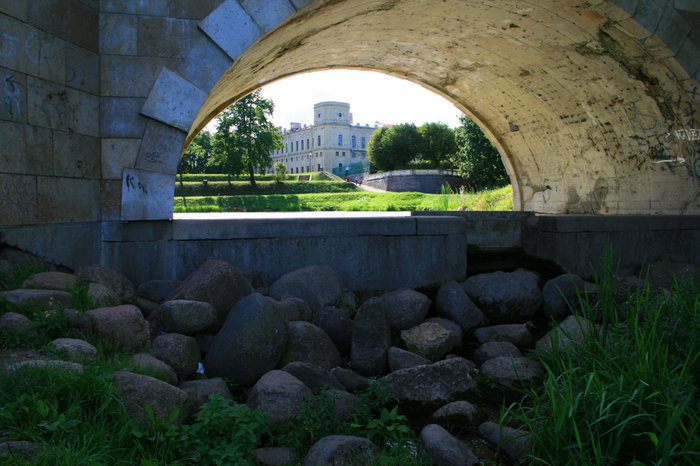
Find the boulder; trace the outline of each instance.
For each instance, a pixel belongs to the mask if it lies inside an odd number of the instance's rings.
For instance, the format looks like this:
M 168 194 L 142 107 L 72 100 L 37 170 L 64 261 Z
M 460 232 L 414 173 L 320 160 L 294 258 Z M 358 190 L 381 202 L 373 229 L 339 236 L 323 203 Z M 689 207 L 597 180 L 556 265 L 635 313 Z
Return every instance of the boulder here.
M 15 307 L 23 303 L 31 306 L 35 306 L 39 307 L 43 310 L 50 310 L 59 307 L 70 307 L 72 304 L 72 295 L 68 292 L 56 290 L 22 289 L 18 289 L 9 291 L 0 292 L 0 296 L 6 300 Z
M 446 319 L 432 319 L 410 329 L 401 331 L 401 338 L 408 350 L 432 361 L 440 360 L 454 349 L 460 347 L 462 343 L 462 331 L 460 327 L 453 322 Z
M 71 327 L 78 329 L 84 333 L 89 333 L 93 331 L 93 320 L 87 313 L 68 308 L 67 308 L 63 310 L 63 315 Z
M 524 456 L 532 450 L 532 443 L 531 434 L 527 431 L 516 429 L 506 426 L 500 426 L 496 423 L 491 421 L 483 422 L 479 427 L 479 433 L 485 440 L 495 446 L 497 446 L 509 456 L 514 462 L 518 463 L 526 457 Z
M 279 370 L 271 370 L 261 377 L 252 388 L 248 396 L 247 403 L 252 410 L 259 407 L 269 415 L 268 419 L 271 424 L 278 425 L 291 420 L 302 409 L 304 398 L 309 398 L 313 395 L 310 389 L 303 383 L 287 372 Z
M 476 368 L 472 362 L 460 357 L 454 357 L 425 366 L 418 366 L 393 372 L 380 379 L 381 383 L 386 387 L 393 398 L 400 403 L 411 405 L 417 408 L 423 407 L 433 409 L 455 400 L 459 397 L 470 396 L 475 396 L 478 388 L 476 383 L 472 378 L 472 371 Z
M 137 300 L 136 290 L 132 282 L 122 274 L 114 270 L 95 264 L 78 268 L 75 272 L 76 276 L 85 282 L 90 283 L 97 283 L 105 286 L 113 291 L 119 298 L 121 303 L 131 304 L 135 304 Z
M 475 363 L 479 365 L 483 364 L 486 361 L 493 358 L 502 356 L 518 358 L 523 356 L 519 349 L 512 343 L 505 341 L 490 341 L 484 343 L 475 349 L 472 358 Z
M 293 464 L 297 461 L 298 453 L 296 449 L 287 447 L 266 447 L 253 450 L 252 454 L 257 464 L 264 466 L 284 466 Z
M 528 329 L 527 325 L 523 324 L 502 324 L 494 326 L 484 327 L 476 329 L 474 334 L 480 343 L 493 342 L 509 342 L 521 348 L 527 347 L 532 343 L 533 338 Z
M 140 310 L 134 305 L 127 304 L 119 306 L 99 308 L 91 310 L 86 313 L 92 320 L 94 331 L 101 337 L 126 349 L 135 350 L 147 346 L 149 339 L 149 327 Z
M 277 313 L 280 313 L 286 321 L 295 321 L 302 320 L 309 321 L 313 319 L 313 314 L 307 302 L 299 298 L 291 297 L 285 298 L 279 301 L 269 297 L 265 298 L 270 300 Z
M 147 353 L 138 353 L 133 356 L 132 361 L 134 365 L 134 372 L 139 373 L 148 372 L 143 375 L 149 375 L 172 385 L 177 385 L 178 379 L 177 375 L 173 369 L 169 365 L 157 358 Z
M 306 362 L 320 366 L 328 370 L 341 364 L 341 358 L 340 353 L 324 330 L 309 322 L 303 321 L 292 321 L 288 323 L 288 341 L 284 359 L 289 358 L 294 361 L 301 361 Z
M 472 301 L 462 287 L 457 283 L 452 281 L 442 285 L 438 291 L 436 299 L 436 309 L 438 314 L 458 324 L 464 332 L 468 332 L 472 329 L 481 325 L 484 319 L 483 313 Z
M 474 405 L 466 401 L 456 401 L 444 405 L 433 413 L 432 419 L 443 425 L 452 425 L 462 427 L 477 427 L 481 417 L 478 408 Z
M 387 317 L 390 327 L 395 330 L 403 330 L 411 328 L 423 322 L 432 303 L 432 301 L 425 295 L 412 289 L 406 288 L 402 288 L 382 295 L 386 305 L 387 313 Z
M 203 356 L 205 356 L 208 352 L 216 337 L 216 335 L 208 333 L 197 333 L 194 337 L 198 345 Z
M 229 378 L 239 385 L 250 385 L 268 371 L 274 368 L 280 360 L 286 348 L 288 335 L 286 321 L 274 309 L 269 301 L 259 294 L 255 293 L 240 300 L 231 311 L 208 351 L 204 364 L 206 373 L 209 377 L 220 377 Z
M 174 386 L 155 378 L 125 371 L 117 371 L 113 376 L 121 393 L 124 406 L 129 413 L 142 422 L 146 423 L 150 420 L 144 408 L 147 404 L 153 411 L 154 416 L 167 419 L 170 413 L 177 409 L 181 410 L 174 422 L 180 422 L 188 417 L 189 413 L 187 409 L 188 396 L 186 392 Z
M 156 358 L 164 362 L 174 370 L 180 381 L 184 380 L 191 376 L 197 370 L 201 355 L 195 339 L 189 336 L 175 333 L 161 335 L 153 339 L 149 353 Z
M 342 294 L 342 287 L 340 278 L 336 271 L 330 267 L 314 265 L 285 274 L 273 283 L 270 289 L 270 296 L 277 300 L 292 297 L 299 298 L 307 302 L 315 316 L 324 306 L 333 304 Z
M 314 444 L 309 450 L 302 465 L 307 466 L 327 465 L 344 466 L 373 464 L 377 454 L 376 448 L 372 442 L 365 438 L 361 437 L 338 435 L 331 435 L 323 438 Z
M 424 357 L 409 351 L 392 346 L 389 349 L 387 354 L 390 373 L 391 372 L 417 366 L 431 364 L 430 360 Z
M 601 333 L 600 327 L 594 323 L 582 317 L 571 315 L 537 341 L 535 346 L 538 351 L 553 349 L 555 343 L 560 350 L 569 350 L 578 345 L 585 332 L 592 332 Z
M 320 310 L 315 319 L 315 323 L 326 332 L 333 342 L 338 350 L 343 354 L 347 354 L 350 352 L 352 337 L 352 317 L 353 313 L 350 309 L 333 306 L 325 306 Z
M 189 300 L 173 300 L 162 303 L 162 310 L 163 326 L 166 332 L 172 332 L 187 335 L 192 335 L 215 326 L 218 318 L 216 309 L 210 304 L 206 302 Z
M 352 394 L 342 389 L 332 389 L 321 392 L 321 397 L 332 401 L 333 405 L 332 415 L 337 418 L 346 421 L 351 419 L 361 404 L 359 398 Z
M 546 282 L 542 290 L 542 296 L 543 300 L 542 307 L 544 314 L 552 319 L 559 321 L 572 313 L 572 309 L 578 311 L 580 309 L 579 298 L 585 299 L 586 294 L 595 293 L 595 285 L 587 282 L 575 274 L 563 274 Z
M 331 389 L 345 390 L 342 384 L 324 368 L 317 365 L 306 362 L 298 361 L 294 361 L 284 366 L 282 370 L 288 372 L 309 387 L 314 394 L 320 393 L 324 388 Z
M 181 283 L 180 281 L 164 280 L 153 280 L 140 284 L 137 289 L 137 296 L 157 303 L 161 303 L 166 300 L 169 295 L 170 297 Z
M 219 395 L 228 400 L 233 400 L 233 397 L 225 381 L 221 378 L 214 378 L 210 379 L 204 379 L 185 381 L 179 387 L 189 395 L 189 408 L 190 412 L 196 413 L 204 404 L 210 401 L 210 396 L 215 395 Z
M 243 298 L 252 294 L 254 290 L 250 282 L 242 270 L 225 261 L 214 259 L 209 259 L 183 281 L 166 300 L 190 300 L 207 302 L 217 310 L 217 326 L 221 326 L 230 310 Z
M 492 379 L 502 386 L 509 388 L 532 383 L 543 378 L 545 373 L 541 365 L 535 361 L 523 358 L 515 358 L 508 356 L 502 356 L 490 359 L 483 363 L 481 367 L 481 375 Z
M 349 369 L 340 367 L 336 367 L 329 372 L 341 383 L 345 390 L 352 392 L 366 388 L 370 380 Z
M 53 271 L 47 271 L 34 274 L 25 279 L 20 288 L 46 289 L 59 290 L 65 290 L 69 287 L 74 287 L 79 283 L 79 279 L 74 275 L 66 273 Z
M 104 285 L 97 283 L 90 283 L 88 286 L 88 295 L 94 302 L 103 307 L 116 306 L 120 305 L 122 301 L 120 296 L 112 289 Z
M 387 368 L 387 359 L 386 355 L 391 343 L 390 329 L 386 315 L 386 304 L 382 298 L 376 297 L 368 300 L 360 306 L 353 321 L 351 349 L 351 361 L 353 369 L 365 376 L 377 376 L 383 374 Z
M 62 370 L 69 372 L 82 373 L 84 370 L 84 366 L 79 363 L 60 360 L 51 360 L 37 359 L 35 360 L 28 360 L 15 363 L 7 368 L 11 370 L 17 370 L 25 367 L 44 368 L 48 368 Z
M 142 312 L 142 313 L 147 320 L 149 320 L 152 314 L 156 312 L 160 312 L 160 304 L 153 301 L 148 300 L 144 298 L 138 297 L 137 300 L 137 306 Z
M 31 327 L 31 320 L 27 317 L 25 315 L 13 312 L 8 312 L 0 316 L 0 332 L 19 333 L 26 331 Z
M 26 441 L 9 441 L 0 443 L 0 459 L 9 462 L 6 464 L 23 464 L 15 461 L 10 462 L 11 459 L 16 459 L 21 458 L 25 460 L 29 460 L 43 451 L 44 447 L 41 443 Z
M 97 349 L 92 345 L 86 341 L 80 339 L 66 338 L 59 338 L 52 341 L 49 345 L 68 358 L 69 360 L 77 362 L 91 362 L 97 360 L 99 354 Z
M 479 460 L 469 448 L 469 447 L 442 427 L 436 424 L 429 424 L 424 427 L 419 436 L 419 440 L 423 450 L 428 458 L 435 464 L 443 466 L 457 466 L 474 465 L 481 464 Z
M 540 309 L 542 302 L 542 295 L 539 288 L 540 276 L 533 272 L 523 269 L 518 269 L 513 272 L 507 273 L 500 271 L 476 275 L 466 280 L 463 285 L 466 292 L 475 302 L 484 313 L 491 323 L 523 323 L 527 321 Z

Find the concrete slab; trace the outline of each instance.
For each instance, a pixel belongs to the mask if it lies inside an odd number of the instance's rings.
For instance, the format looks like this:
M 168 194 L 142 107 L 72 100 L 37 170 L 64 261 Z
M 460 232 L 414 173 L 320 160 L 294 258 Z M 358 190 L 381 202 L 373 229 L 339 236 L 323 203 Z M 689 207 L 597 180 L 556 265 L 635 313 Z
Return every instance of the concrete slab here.
M 147 97 L 162 69 L 176 64 L 179 60 L 161 58 L 128 56 L 103 56 L 100 63 L 101 95 L 117 97 Z
M 84 3 L 71 0 L 31 0 L 27 6 L 27 20 L 32 24 L 49 33 L 93 51 L 97 51 L 99 42 L 98 23 L 98 10 Z
M 37 202 L 36 177 L 32 176 L 5 174 L 0 172 L 0 196 L 3 200 L 3 207 L 0 211 L 0 225 L 20 225 L 32 223 L 36 222 L 37 212 Z
M 54 223 L 96 221 L 100 219 L 100 209 L 95 200 L 100 198 L 100 184 L 99 180 L 54 177 L 47 177 L 39 176 L 37 180 L 37 188 L 38 220 L 42 223 Z
M 101 13 L 99 19 L 100 41 L 100 52 L 105 54 L 124 55 L 136 55 L 138 51 L 138 17 L 131 15 Z
M 102 137 L 109 138 L 141 138 L 143 134 L 147 119 L 138 113 L 146 100 L 142 98 L 124 98 L 102 97 L 100 100 L 100 125 Z
M 98 54 L 78 46 L 66 42 L 65 71 L 65 79 L 66 85 L 74 88 L 94 94 L 100 94 L 100 81 L 99 77 L 100 63 L 100 59 Z
M 27 0 L 0 0 L 0 12 L 4 13 L 10 16 L 12 16 L 20 20 L 25 21 L 27 16 Z
M 95 95 L 42 80 L 28 77 L 27 83 L 28 91 L 28 121 L 32 124 L 53 129 L 68 130 L 79 134 L 100 137 L 99 113 L 99 98 Z
M 253 19 L 260 27 L 263 33 L 267 32 L 292 15 L 296 12 L 295 8 L 290 4 L 288 0 L 269 0 L 262 2 L 255 0 L 243 0 L 241 3 L 242 7 L 248 12 Z
M 168 14 L 168 0 L 100 0 L 100 8 L 102 12 L 125 13 L 132 14 L 149 15 L 164 16 Z
M 102 178 L 106 180 L 122 180 L 122 173 L 124 168 L 134 168 L 138 154 L 139 147 L 141 142 L 139 139 L 125 139 L 109 138 L 107 139 L 102 139 L 101 145 L 102 173 Z
M 170 69 L 163 68 L 140 113 L 186 132 L 188 131 L 199 109 L 206 98 L 206 93 L 192 84 Z
M 260 28 L 245 10 L 234 0 L 227 0 L 202 21 L 199 26 L 212 40 L 234 60 L 259 37 L 262 35 Z
M 121 219 L 126 220 L 146 220 L 167 219 L 172 218 L 174 189 L 174 176 L 142 170 L 134 169 L 124 169 L 123 173 L 122 186 Z
M 101 197 L 102 221 L 119 220 L 121 216 L 121 179 L 117 180 L 101 180 Z
M 193 45 L 185 59 L 178 65 L 177 70 L 184 78 L 206 92 L 210 91 L 226 70 L 228 69 L 232 62 L 231 58 L 225 53 L 207 36 L 198 29 L 193 35 Z
M 143 16 L 139 18 L 138 29 L 138 55 L 143 56 L 177 58 L 184 58 L 191 47 L 191 37 L 192 33 L 196 28 L 196 22 L 190 20 L 162 17 L 155 17 Z
M 86 178 L 99 179 L 101 174 L 100 140 L 97 138 L 59 131 L 55 131 L 53 137 L 54 173 L 58 176 L 63 176 L 77 178 Z
M 177 173 L 177 167 L 187 134 L 184 132 L 172 127 L 153 120 L 150 120 L 147 124 L 142 141 L 140 146 L 139 153 L 136 163 L 136 168 L 148 170 L 173 175 Z

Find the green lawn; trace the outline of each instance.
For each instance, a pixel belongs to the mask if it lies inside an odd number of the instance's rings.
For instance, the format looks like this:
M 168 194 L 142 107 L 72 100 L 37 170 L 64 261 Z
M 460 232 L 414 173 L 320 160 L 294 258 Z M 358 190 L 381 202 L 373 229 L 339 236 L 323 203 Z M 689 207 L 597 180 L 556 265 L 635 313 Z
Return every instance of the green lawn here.
M 178 213 L 191 212 L 250 212 L 273 211 L 402 211 L 435 210 L 458 210 L 461 206 L 468 210 L 487 210 L 508 211 L 513 209 L 511 185 L 497 190 L 484 191 L 474 194 L 426 194 L 413 192 L 403 193 L 377 193 L 365 191 L 342 193 L 326 193 L 304 194 L 225 196 L 196 196 L 175 198 L 174 211 Z

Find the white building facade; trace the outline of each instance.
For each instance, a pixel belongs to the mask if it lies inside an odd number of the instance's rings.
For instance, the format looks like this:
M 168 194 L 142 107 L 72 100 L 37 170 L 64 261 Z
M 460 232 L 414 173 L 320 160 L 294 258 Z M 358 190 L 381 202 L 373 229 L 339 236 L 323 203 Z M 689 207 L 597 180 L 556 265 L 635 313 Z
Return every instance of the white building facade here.
M 321 171 L 330 171 L 335 168 L 349 166 L 367 159 L 366 148 L 370 137 L 378 125 L 354 125 L 349 103 L 337 102 L 319 102 L 314 105 L 314 124 L 309 126 L 298 123 L 291 123 L 290 128 L 282 131 L 284 139 L 284 148 L 272 152 L 273 165 L 267 173 L 274 173 L 274 164 L 281 162 L 286 166 L 288 174 L 297 174 Z

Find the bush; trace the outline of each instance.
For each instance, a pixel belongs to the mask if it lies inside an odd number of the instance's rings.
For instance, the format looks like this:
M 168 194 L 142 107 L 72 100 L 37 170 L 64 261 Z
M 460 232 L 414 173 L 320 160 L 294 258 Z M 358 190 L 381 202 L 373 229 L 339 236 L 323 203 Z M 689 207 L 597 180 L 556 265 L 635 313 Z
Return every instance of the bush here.
M 332 181 L 316 182 L 298 182 L 281 184 L 275 181 L 258 182 L 256 187 L 251 186 L 248 182 L 234 182 L 229 185 L 227 182 L 220 182 L 208 182 L 206 186 L 200 182 L 186 182 L 181 186 L 176 184 L 175 193 L 175 197 L 190 196 L 218 196 L 251 195 L 292 194 L 327 193 L 351 192 L 360 189 L 352 183 Z

